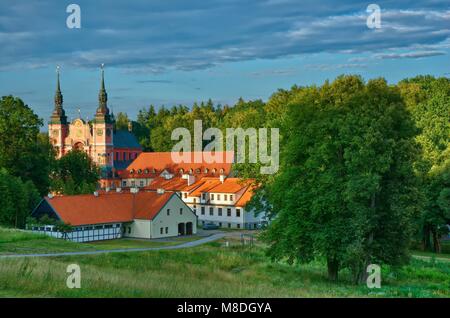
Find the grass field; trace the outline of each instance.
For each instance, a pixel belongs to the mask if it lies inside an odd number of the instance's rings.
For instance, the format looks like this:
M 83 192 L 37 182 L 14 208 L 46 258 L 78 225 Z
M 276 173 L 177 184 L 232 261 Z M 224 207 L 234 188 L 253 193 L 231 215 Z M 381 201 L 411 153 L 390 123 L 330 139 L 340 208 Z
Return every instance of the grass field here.
M 307 265 L 290 266 L 283 263 L 272 263 L 265 257 L 263 246 L 247 247 L 236 245 L 224 247 L 223 242 L 215 242 L 189 249 L 128 253 L 117 253 L 97 255 L 44 258 L 12 259 L 0 259 L 0 297 L 222 297 L 401 297 L 450 297 L 450 263 L 433 261 L 412 260 L 411 264 L 400 269 L 394 269 L 387 266 L 382 268 L 382 289 L 371 290 L 364 286 L 355 286 L 350 283 L 349 272 L 343 271 L 341 275 L 341 281 L 335 284 L 326 281 L 326 268 L 320 260 Z M 66 288 L 67 266 L 74 263 L 81 266 L 81 289 Z M 61 249 L 79 249 L 79 244 L 50 239 L 51 243 L 42 238 L 28 239 L 29 243 L 35 246 L 45 242 L 47 248 L 54 248 L 61 243 Z M 10 237 L 0 230 L 0 250 L 12 238 L 18 241 L 27 242 L 21 235 L 8 233 Z M 82 244 L 85 249 L 96 248 L 88 244 Z M 119 239 L 116 244 L 122 244 Z

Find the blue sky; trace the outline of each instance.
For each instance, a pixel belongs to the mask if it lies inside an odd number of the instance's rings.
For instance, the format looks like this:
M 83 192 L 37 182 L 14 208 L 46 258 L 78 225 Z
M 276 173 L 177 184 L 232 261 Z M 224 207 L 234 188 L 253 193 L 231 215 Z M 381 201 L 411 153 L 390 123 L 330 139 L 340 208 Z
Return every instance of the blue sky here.
M 70 118 L 75 118 L 79 107 L 83 117 L 92 117 L 96 108 L 100 77 L 99 65 L 104 62 L 109 105 L 116 112 L 123 111 L 134 117 L 140 108 L 153 104 L 157 106 L 181 103 L 189 105 L 196 101 L 211 99 L 216 102 L 233 104 L 240 97 L 247 99 L 266 99 L 279 88 L 288 88 L 295 84 L 300 85 L 318 84 L 344 73 L 360 74 L 366 79 L 382 76 L 393 84 L 403 78 L 423 74 L 450 76 L 450 2 L 437 0 L 425 1 L 398 1 L 264 0 L 139 0 L 117 1 L 45 0 L 39 1 L 1 0 L 0 8 L 0 95 L 12 94 L 20 97 L 35 110 L 37 114 L 47 120 L 52 110 L 55 85 L 55 66 L 60 65 L 64 107 Z M 366 8 L 371 2 L 381 6 L 381 29 L 369 29 L 366 24 L 367 15 Z M 72 2 L 81 7 L 81 29 L 68 29 L 66 8 Z

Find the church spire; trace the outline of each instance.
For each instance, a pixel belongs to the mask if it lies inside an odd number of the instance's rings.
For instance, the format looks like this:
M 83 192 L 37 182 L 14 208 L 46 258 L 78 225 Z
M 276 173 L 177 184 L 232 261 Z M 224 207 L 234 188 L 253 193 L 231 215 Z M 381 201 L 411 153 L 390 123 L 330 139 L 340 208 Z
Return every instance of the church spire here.
M 97 109 L 96 116 L 99 117 L 109 117 L 109 110 L 107 106 L 107 95 L 104 82 L 104 65 L 102 62 L 101 67 L 101 85 L 98 97 L 99 101 L 99 105 Z
M 54 100 L 54 109 L 51 117 L 51 121 L 55 123 L 57 123 L 66 124 L 67 120 L 67 117 L 65 116 L 65 112 L 63 108 L 63 96 L 61 92 L 60 85 L 60 68 L 58 65 L 56 69 L 57 77 L 57 83 L 55 95 Z

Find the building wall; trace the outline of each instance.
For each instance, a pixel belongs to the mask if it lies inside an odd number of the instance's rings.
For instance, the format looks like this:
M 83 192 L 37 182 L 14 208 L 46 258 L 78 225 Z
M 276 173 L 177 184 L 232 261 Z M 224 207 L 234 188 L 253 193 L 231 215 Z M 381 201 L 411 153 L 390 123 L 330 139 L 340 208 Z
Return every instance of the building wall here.
M 166 205 L 153 220 L 151 226 L 152 237 L 155 238 L 178 236 L 178 224 L 192 222 L 193 229 L 192 227 L 193 234 L 197 234 L 197 218 L 190 208 L 186 206 L 178 196 L 174 194 Z M 167 213 L 167 209 L 171 209 L 169 215 Z M 184 209 L 181 215 L 180 213 L 180 209 Z M 161 234 L 161 227 L 163 230 L 163 234 Z M 166 232 L 166 227 L 167 229 L 167 235 Z

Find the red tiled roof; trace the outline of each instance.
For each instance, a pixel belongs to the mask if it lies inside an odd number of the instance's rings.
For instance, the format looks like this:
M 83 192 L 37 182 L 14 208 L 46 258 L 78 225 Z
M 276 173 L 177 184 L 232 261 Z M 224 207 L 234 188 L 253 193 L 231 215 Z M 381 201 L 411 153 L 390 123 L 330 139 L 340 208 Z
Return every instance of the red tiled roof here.
M 211 154 L 211 152 L 191 152 L 187 153 L 191 159 L 189 163 L 182 162 L 180 163 L 175 163 L 172 159 L 172 152 L 143 152 L 129 165 L 125 171 L 121 171 L 120 178 L 152 178 L 166 170 L 175 175 L 180 175 L 180 169 L 183 169 L 183 174 L 187 174 L 192 169 L 192 175 L 209 176 L 217 176 L 221 174 L 229 175 L 231 171 L 232 162 L 227 162 L 227 155 L 233 159 L 233 152 L 217 152 L 213 155 L 218 159 L 219 163 L 207 163 L 202 156 L 205 154 Z M 202 154 L 201 162 L 199 163 L 194 162 L 195 154 Z
M 183 191 L 187 186 L 187 180 L 183 179 L 180 177 L 175 177 L 170 179 L 166 179 L 163 177 L 156 177 L 149 185 L 144 188 L 147 190 L 152 190 L 163 189 L 167 191 Z
M 220 180 L 217 178 L 213 178 L 215 179 L 201 180 L 200 179 L 199 185 L 196 189 L 189 194 L 189 196 L 194 197 L 200 197 L 202 193 L 208 192 L 213 188 L 219 184 L 220 184 Z
M 245 207 L 246 205 L 251 199 L 253 195 L 253 193 L 256 187 L 254 185 L 250 185 L 245 191 L 236 203 L 235 205 L 238 207 Z
M 247 187 L 252 181 L 252 180 L 244 180 L 237 178 L 226 178 L 223 183 L 218 182 L 220 183 L 218 185 L 213 188 L 209 190 L 209 192 L 216 193 L 236 193 Z
M 174 193 L 169 193 L 159 194 L 155 192 L 139 192 L 135 194 L 129 193 L 106 193 L 102 192 L 97 197 L 92 194 L 67 196 L 56 196 L 52 198 L 46 197 L 46 201 L 50 204 L 63 221 L 74 226 L 90 224 L 110 223 L 119 222 L 131 222 L 134 218 L 145 219 L 149 220 L 153 219 Z

